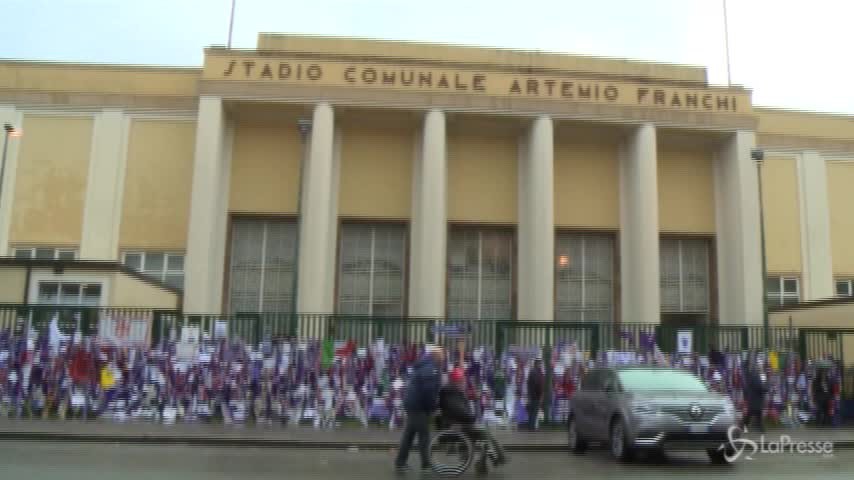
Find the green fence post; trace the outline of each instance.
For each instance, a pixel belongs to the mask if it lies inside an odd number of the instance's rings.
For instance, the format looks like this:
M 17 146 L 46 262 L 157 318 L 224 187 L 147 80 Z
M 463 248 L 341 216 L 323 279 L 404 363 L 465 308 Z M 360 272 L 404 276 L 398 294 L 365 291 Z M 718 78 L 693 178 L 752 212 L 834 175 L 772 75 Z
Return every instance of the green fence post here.
M 544 356 L 543 366 L 545 369 L 545 388 L 543 394 L 544 403 L 543 407 L 544 419 L 543 423 L 548 424 L 551 419 L 550 412 L 551 408 L 551 404 L 550 400 L 552 392 L 553 375 L 552 356 L 551 354 L 552 350 L 551 343 L 547 344 L 543 350 L 543 358 Z M 552 332 L 550 328 L 548 332 Z
M 800 361 L 805 362 L 807 358 L 807 334 L 808 332 L 804 329 L 800 329 L 798 334 L 799 340 L 799 349 Z
M 386 333 L 388 329 L 386 327 L 386 320 L 382 318 L 377 318 L 374 320 L 376 327 L 376 332 L 374 335 L 375 338 L 386 338 Z M 392 339 L 388 339 L 388 341 L 393 341 Z
M 260 343 L 262 335 L 262 315 L 258 314 L 253 317 L 253 336 L 254 338 L 252 343 L 256 344 Z
M 590 357 L 595 359 L 598 352 L 600 348 L 601 342 L 601 331 L 600 333 L 601 324 L 595 324 L 591 325 L 590 348 Z
M 288 327 L 287 331 L 289 337 L 296 337 L 298 329 L 299 321 L 299 315 L 295 312 L 291 312 L 288 316 Z

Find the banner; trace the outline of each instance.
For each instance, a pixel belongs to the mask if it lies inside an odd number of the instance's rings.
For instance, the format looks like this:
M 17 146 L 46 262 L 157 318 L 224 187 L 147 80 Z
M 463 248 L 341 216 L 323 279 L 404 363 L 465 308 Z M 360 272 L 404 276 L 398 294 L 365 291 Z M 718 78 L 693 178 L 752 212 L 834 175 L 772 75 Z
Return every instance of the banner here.
M 151 312 L 113 312 L 107 311 L 99 313 L 99 320 L 98 337 L 99 341 L 106 343 L 125 346 L 134 345 L 148 345 L 150 341 L 151 328 L 153 316 Z
M 693 330 L 679 330 L 677 334 L 678 353 L 683 354 L 689 354 L 693 352 Z

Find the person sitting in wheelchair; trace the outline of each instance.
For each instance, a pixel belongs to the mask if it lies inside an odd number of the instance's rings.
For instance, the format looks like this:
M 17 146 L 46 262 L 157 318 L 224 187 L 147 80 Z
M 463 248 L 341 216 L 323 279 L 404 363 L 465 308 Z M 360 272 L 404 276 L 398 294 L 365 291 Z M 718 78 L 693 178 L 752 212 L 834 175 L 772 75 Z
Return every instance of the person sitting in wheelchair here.
M 442 386 L 439 393 L 439 408 L 441 413 L 437 418 L 437 427 L 442 430 L 454 425 L 459 425 L 463 433 L 468 436 L 474 441 L 483 440 L 487 441 L 496 454 L 495 464 L 499 465 L 507 463 L 507 457 L 503 449 L 487 429 L 476 425 L 476 416 L 471 410 L 465 395 L 465 375 L 462 368 L 457 367 L 450 372 L 448 383 Z

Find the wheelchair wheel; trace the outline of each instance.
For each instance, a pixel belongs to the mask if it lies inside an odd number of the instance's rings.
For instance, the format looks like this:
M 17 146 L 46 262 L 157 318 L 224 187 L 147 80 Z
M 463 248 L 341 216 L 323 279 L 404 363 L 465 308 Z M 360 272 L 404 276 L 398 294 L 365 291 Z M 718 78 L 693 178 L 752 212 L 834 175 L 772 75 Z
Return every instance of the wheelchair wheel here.
M 458 476 L 465 472 L 469 467 L 475 455 L 474 446 L 470 438 L 469 438 L 461 432 L 452 430 L 440 432 L 433 437 L 430 447 L 430 453 L 433 470 L 437 473 L 443 476 Z

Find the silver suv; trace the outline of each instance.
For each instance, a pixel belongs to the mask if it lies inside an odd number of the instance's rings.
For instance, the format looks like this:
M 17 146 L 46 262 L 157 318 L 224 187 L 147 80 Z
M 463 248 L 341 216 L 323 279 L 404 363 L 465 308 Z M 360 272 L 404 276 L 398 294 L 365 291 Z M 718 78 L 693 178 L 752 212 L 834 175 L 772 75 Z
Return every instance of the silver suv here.
M 727 431 L 738 422 L 734 405 L 726 396 L 710 391 L 700 379 L 688 371 L 670 368 L 647 366 L 598 368 L 589 371 L 572 399 L 567 427 L 569 448 L 575 453 L 584 453 L 589 442 L 607 442 L 612 455 L 620 460 L 629 461 L 638 449 L 662 452 L 666 449 L 681 450 L 705 449 L 713 463 L 727 463 L 725 453 L 733 453 Z

